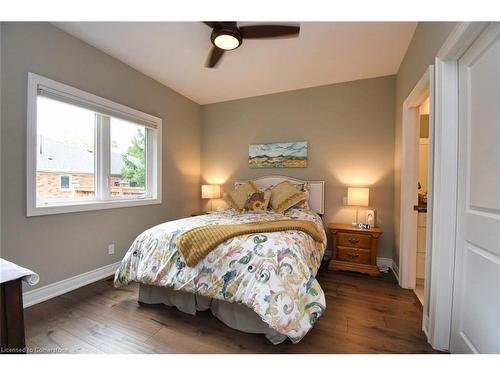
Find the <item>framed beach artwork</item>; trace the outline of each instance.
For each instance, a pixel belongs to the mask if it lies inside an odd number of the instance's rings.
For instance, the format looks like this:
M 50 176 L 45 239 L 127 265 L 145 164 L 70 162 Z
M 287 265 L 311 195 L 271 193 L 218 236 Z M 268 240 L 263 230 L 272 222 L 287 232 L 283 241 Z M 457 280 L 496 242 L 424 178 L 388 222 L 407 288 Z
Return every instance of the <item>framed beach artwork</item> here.
M 249 146 L 249 168 L 303 168 L 307 167 L 307 141 L 301 141 L 299 142 L 286 142 L 262 144 L 254 144 Z

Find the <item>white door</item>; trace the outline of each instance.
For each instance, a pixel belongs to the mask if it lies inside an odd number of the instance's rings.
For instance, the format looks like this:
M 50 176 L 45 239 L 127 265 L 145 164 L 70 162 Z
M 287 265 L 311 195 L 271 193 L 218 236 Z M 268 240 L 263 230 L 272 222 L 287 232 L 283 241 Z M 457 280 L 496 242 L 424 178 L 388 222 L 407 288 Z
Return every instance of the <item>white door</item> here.
M 452 329 L 450 351 L 457 353 L 500 353 L 500 24 L 495 23 L 489 25 L 458 62 L 459 80 L 459 149 L 457 234 L 452 319 Z

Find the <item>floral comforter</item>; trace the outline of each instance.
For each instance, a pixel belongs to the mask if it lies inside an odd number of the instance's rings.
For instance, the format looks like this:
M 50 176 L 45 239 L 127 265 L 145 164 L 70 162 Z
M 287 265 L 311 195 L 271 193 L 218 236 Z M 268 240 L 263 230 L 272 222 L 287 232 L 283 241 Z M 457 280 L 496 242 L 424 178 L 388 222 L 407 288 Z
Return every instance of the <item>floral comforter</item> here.
M 324 294 L 315 276 L 321 262 L 327 242 L 319 243 L 315 241 L 306 233 L 294 230 L 281 232 L 252 234 L 235 237 L 220 245 L 194 267 L 187 267 L 175 245 L 175 240 L 178 235 L 192 228 L 207 225 L 239 223 L 268 220 L 296 219 L 313 221 L 324 234 L 323 224 L 319 216 L 310 209 L 290 209 L 284 214 L 268 213 L 264 214 L 252 213 L 239 213 L 230 209 L 221 212 L 167 222 L 151 228 L 139 235 L 128 251 L 115 275 L 115 287 L 134 281 L 194 293 L 207 297 L 245 305 L 254 311 L 273 329 L 289 337 L 296 344 L 312 327 L 326 307 Z

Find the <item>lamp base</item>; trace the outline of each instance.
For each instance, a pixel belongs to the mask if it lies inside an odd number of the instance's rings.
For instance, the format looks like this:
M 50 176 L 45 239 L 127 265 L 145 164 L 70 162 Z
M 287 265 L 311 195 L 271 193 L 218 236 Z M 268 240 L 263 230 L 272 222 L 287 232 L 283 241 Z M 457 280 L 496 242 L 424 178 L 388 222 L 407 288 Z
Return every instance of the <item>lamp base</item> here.
M 353 227 L 357 227 L 357 226 L 359 222 L 359 217 L 358 219 L 359 213 L 359 207 L 356 207 L 356 221 L 351 223 L 351 224 Z

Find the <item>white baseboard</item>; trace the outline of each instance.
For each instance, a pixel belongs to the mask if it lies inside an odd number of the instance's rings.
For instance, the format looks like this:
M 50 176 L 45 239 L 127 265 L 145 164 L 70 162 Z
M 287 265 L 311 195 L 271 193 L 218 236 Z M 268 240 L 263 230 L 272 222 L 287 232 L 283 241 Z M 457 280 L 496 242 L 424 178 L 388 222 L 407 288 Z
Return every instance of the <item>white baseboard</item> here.
M 422 329 L 427 339 L 427 342 L 430 343 L 429 328 L 429 320 L 427 315 L 423 314 L 422 325 Z
M 400 285 L 399 273 L 399 269 L 397 264 L 395 263 L 397 262 L 392 261 L 392 265 L 391 267 L 394 275 L 398 282 L 398 285 Z
M 23 293 L 23 304 L 24 308 L 28 307 L 66 293 L 114 274 L 119 266 L 120 262 L 116 262 L 81 274 L 32 290 Z

